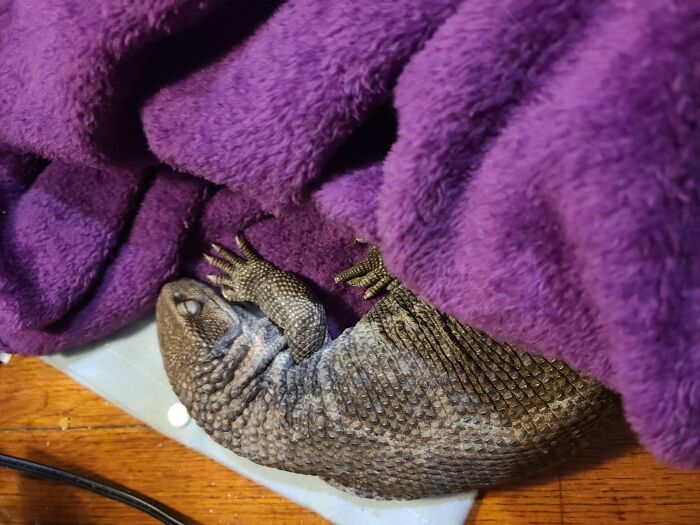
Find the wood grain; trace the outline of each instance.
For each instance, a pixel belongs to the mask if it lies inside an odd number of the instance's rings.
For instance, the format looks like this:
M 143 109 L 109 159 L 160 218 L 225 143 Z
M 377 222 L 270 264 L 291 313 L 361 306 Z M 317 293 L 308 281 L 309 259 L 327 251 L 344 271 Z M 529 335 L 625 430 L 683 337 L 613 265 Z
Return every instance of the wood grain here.
M 121 485 L 144 494 L 176 510 L 187 523 L 218 524 L 273 524 L 294 525 L 327 523 L 326 520 L 159 434 L 39 360 L 14 357 L 8 366 L 0 366 L 0 452 L 41 462 Z M 156 522 L 126 506 L 84 491 L 0 469 L 0 524 L 47 524 L 56 525 L 148 523 Z M 70 418 L 69 428 L 62 430 L 66 422 L 64 418 Z
M 39 360 L 15 357 L 8 366 L 0 366 L 0 451 L 64 468 L 117 483 L 147 495 L 178 511 L 187 523 L 218 524 L 313 524 L 328 523 L 317 515 L 286 500 L 206 458 L 158 434 Z M 480 495 L 466 524 L 524 525 L 529 524 L 700 524 L 700 473 L 677 472 L 658 464 L 639 445 L 619 415 L 601 438 L 558 469 L 532 479 L 520 485 L 491 491 Z M 149 522 L 139 513 L 125 506 L 76 489 L 0 470 L 0 524 L 113 524 Z

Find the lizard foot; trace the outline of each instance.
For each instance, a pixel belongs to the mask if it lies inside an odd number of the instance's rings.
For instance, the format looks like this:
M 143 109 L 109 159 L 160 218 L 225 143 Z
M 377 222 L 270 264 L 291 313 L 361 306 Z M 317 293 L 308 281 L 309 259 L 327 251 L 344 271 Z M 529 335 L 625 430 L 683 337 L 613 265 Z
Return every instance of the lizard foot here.
M 242 257 L 214 243 L 210 246 L 218 257 L 207 254 L 203 254 L 208 263 L 222 271 L 223 274 L 206 276 L 210 281 L 220 287 L 222 296 L 229 301 L 238 302 L 250 300 L 250 293 L 246 289 L 242 277 L 255 272 L 256 267 L 267 264 L 260 256 L 246 241 L 240 233 L 236 237 L 236 243 L 245 257 Z
M 345 282 L 353 286 L 367 288 L 364 294 L 364 298 L 368 299 L 374 296 L 381 291 L 386 290 L 390 291 L 401 283 L 391 275 L 385 266 L 379 249 L 376 246 L 371 248 L 367 256 L 363 261 L 340 273 L 335 278 L 335 282 Z

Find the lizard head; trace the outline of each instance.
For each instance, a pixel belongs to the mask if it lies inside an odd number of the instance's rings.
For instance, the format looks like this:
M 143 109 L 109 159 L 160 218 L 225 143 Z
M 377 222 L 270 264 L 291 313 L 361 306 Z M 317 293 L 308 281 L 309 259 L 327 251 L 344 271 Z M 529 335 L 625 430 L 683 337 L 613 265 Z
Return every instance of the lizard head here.
M 214 398 L 225 385 L 232 381 L 245 384 L 260 371 L 246 362 L 270 362 L 259 359 L 258 353 L 269 353 L 273 356 L 286 348 L 286 340 L 277 327 L 256 308 L 237 303 L 229 303 L 214 289 L 200 282 L 190 279 L 183 279 L 166 284 L 161 290 L 156 305 L 157 330 L 161 354 L 166 372 L 176 394 L 194 418 L 202 425 L 207 425 L 206 414 L 222 409 Z
M 183 279 L 165 284 L 158 298 L 156 308 L 157 325 L 161 347 L 169 353 L 173 352 L 194 355 L 199 351 L 211 349 L 226 334 L 237 328 L 240 323 L 239 317 L 228 303 L 213 288 L 191 279 Z
M 167 374 L 176 390 L 182 392 L 193 385 L 188 384 L 192 375 L 198 367 L 205 366 L 225 354 L 231 344 L 254 319 L 254 315 L 243 308 L 230 304 L 212 288 L 192 279 L 183 279 L 166 284 L 162 289 L 157 300 L 156 310 L 157 328 L 161 353 Z

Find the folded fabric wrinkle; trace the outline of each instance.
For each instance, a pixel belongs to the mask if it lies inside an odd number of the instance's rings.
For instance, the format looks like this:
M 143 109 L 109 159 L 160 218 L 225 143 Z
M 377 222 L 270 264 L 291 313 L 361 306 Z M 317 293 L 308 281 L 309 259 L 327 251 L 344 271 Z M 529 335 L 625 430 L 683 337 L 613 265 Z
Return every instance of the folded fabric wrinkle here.
M 335 0 L 324 2 L 312 0 L 290 0 L 281 5 L 246 42 L 208 66 L 157 92 L 144 106 L 142 113 L 145 133 L 152 151 L 168 164 L 204 177 L 253 198 L 266 211 L 278 213 L 303 198 L 305 188 L 316 181 L 335 152 L 370 115 L 389 99 L 397 77 L 414 52 L 421 47 L 440 24 L 454 12 L 459 0 Z
M 78 303 L 72 304 L 63 317 L 51 323 L 40 325 L 34 317 L 34 326 L 28 325 L 19 328 L 0 322 L 0 341 L 5 350 L 28 354 L 45 354 L 95 341 L 141 318 L 152 310 L 155 298 L 163 282 L 177 274 L 184 244 L 201 202 L 204 184 L 192 177 L 173 173 L 167 169 L 161 169 L 157 174 L 144 195 L 119 246 L 110 254 L 104 254 L 103 269 L 87 280 L 83 274 L 82 259 L 69 257 L 53 260 L 60 277 L 53 291 L 60 293 L 77 281 L 84 279 L 90 284 Z M 79 226 L 55 234 L 60 238 L 76 238 L 89 245 L 94 239 Z M 35 268 L 31 268 L 32 260 L 27 260 L 24 267 L 18 268 L 18 273 L 23 276 L 36 274 Z M 33 301 L 32 306 L 41 307 L 42 297 L 26 294 L 23 298 Z M 66 211 L 66 218 L 82 218 L 78 210 Z M 43 239 L 49 232 L 38 230 Z M 13 289 L 21 291 L 23 283 Z

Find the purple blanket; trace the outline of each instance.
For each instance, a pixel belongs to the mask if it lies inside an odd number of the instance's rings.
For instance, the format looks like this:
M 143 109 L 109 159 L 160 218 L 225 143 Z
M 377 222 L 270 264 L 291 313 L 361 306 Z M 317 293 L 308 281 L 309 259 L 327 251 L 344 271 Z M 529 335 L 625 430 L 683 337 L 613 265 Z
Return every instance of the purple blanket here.
M 700 468 L 700 3 L 683 0 L 327 0 L 287 0 L 256 3 L 178 0 L 24 1 L 0 0 L 0 181 L 0 348 L 18 353 L 41 354 L 73 347 L 103 337 L 149 312 L 161 283 L 180 274 L 202 275 L 208 270 L 199 257 L 211 240 L 228 244 L 241 228 L 268 259 L 307 278 L 326 302 L 335 334 L 371 307 L 354 291 L 333 284 L 332 275 L 359 259 L 366 248 L 354 238 L 380 243 L 390 269 L 412 289 L 456 317 L 529 350 L 559 358 L 592 375 L 621 394 L 628 418 L 646 446 L 663 461 Z

